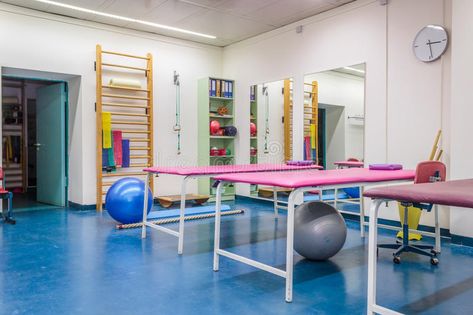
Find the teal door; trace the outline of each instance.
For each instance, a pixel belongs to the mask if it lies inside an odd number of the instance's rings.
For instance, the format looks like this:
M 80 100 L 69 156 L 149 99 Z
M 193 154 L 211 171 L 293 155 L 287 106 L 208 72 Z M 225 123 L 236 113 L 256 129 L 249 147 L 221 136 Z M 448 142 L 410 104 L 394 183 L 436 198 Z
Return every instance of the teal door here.
M 37 89 L 36 114 L 36 141 L 35 145 L 37 149 L 37 201 L 48 204 L 59 206 L 66 206 L 66 187 L 67 183 L 66 176 L 66 120 L 65 122 L 67 96 L 65 83 L 58 83 Z

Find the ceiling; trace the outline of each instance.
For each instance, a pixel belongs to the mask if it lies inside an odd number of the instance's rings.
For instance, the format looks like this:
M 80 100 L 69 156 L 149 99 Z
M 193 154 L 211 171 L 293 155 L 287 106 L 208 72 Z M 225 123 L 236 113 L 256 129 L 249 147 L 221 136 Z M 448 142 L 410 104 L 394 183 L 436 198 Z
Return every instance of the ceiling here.
M 355 0 L 55 0 L 55 1 L 84 8 L 127 17 L 171 26 L 216 36 L 216 39 L 210 39 L 149 26 L 78 11 L 30 0 L 0 0 L 2 2 L 46 12 L 122 27 L 159 34 L 219 46 L 225 46 L 275 29 L 348 3 Z

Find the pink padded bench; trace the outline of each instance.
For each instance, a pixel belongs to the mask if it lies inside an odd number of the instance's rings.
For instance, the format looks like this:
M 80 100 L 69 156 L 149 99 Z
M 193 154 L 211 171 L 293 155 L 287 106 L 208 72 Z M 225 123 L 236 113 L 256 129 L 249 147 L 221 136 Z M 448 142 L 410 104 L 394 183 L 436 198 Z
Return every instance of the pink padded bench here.
M 203 166 L 158 167 L 145 168 L 143 171 L 147 172 L 147 177 L 145 187 L 143 215 L 142 230 L 142 238 L 146 238 L 146 226 L 178 237 L 178 254 L 182 254 L 183 250 L 184 224 L 185 214 L 186 186 L 188 180 L 203 177 L 209 177 L 221 174 L 247 173 L 270 172 L 294 171 L 309 170 L 318 170 L 323 168 L 317 165 L 306 165 L 300 166 L 296 165 L 276 164 L 248 164 L 244 165 L 225 165 Z M 147 221 L 147 211 L 148 191 L 149 183 L 153 175 L 164 174 L 182 176 L 181 192 L 179 230 L 177 231 L 154 224 Z
M 380 205 L 387 201 L 398 201 L 410 203 L 423 203 L 437 205 L 453 206 L 469 208 L 473 208 L 473 179 L 468 179 L 464 180 L 456 180 L 443 182 L 403 185 L 389 187 L 375 188 L 366 191 L 364 196 L 374 199 L 370 212 L 368 252 L 368 314 L 401 314 L 390 309 L 381 306 L 377 304 L 376 299 L 377 236 L 378 224 L 377 222 Z
M 226 174 L 213 177 L 217 182 L 216 210 L 213 271 L 219 271 L 219 256 L 223 256 L 255 267 L 282 277 L 286 279 L 286 289 L 285 298 L 287 302 L 292 302 L 293 272 L 293 253 L 294 219 L 295 200 L 298 195 L 308 191 L 341 188 L 354 186 L 367 186 L 398 182 L 412 181 L 416 173 L 412 170 L 400 170 L 388 171 L 370 170 L 363 168 L 345 168 L 347 169 L 327 170 L 323 170 L 316 172 L 301 171 L 299 172 L 257 173 Z M 222 191 L 222 187 L 225 182 L 238 183 L 244 183 L 282 187 L 295 189 L 290 194 L 288 200 L 287 229 L 286 262 L 286 269 L 284 270 L 238 255 L 220 248 L 221 201 Z M 360 212 L 361 230 L 364 230 L 364 211 L 362 206 Z

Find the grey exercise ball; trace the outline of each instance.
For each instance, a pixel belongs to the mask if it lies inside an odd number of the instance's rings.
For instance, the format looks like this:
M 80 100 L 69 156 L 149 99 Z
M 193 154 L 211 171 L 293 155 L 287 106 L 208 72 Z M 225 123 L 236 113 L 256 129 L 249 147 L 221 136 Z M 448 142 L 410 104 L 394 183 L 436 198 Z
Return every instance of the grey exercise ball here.
M 330 205 L 319 201 L 314 201 L 301 204 L 295 209 L 294 234 L 294 248 L 296 252 L 310 260 L 325 260 L 335 255 L 343 246 L 345 242 L 347 234 L 347 230 L 344 219 L 338 211 Z

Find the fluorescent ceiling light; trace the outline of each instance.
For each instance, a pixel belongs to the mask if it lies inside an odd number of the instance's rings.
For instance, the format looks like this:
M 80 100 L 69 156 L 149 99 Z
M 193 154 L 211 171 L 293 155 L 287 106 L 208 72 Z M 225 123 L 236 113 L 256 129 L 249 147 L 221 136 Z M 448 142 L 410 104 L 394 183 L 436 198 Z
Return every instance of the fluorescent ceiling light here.
M 365 72 L 366 71 L 358 69 L 351 67 L 343 67 L 343 69 L 356 72 L 364 74 Z
M 33 0 L 35 1 L 47 4 L 65 8 L 95 15 L 102 16 L 119 20 L 150 26 L 154 27 L 173 31 L 193 35 L 212 39 L 216 39 L 216 36 L 201 33 L 179 28 L 161 24 L 145 21 L 127 17 L 106 13 L 76 6 L 66 4 L 54 1 L 46 0 Z

